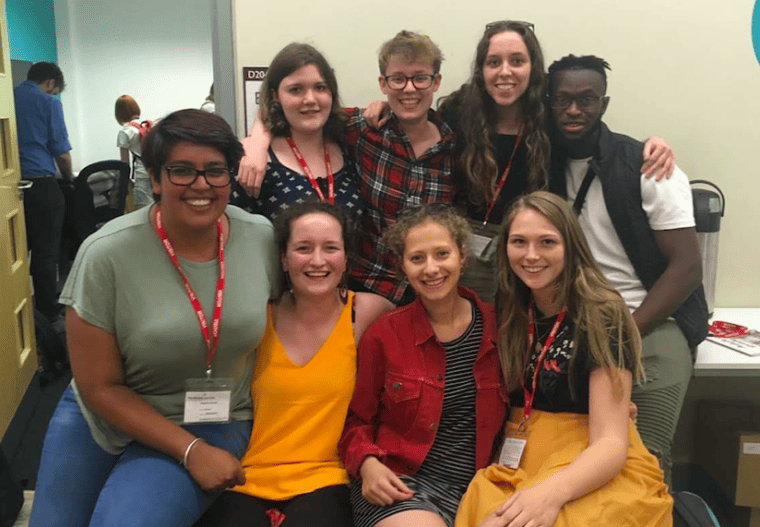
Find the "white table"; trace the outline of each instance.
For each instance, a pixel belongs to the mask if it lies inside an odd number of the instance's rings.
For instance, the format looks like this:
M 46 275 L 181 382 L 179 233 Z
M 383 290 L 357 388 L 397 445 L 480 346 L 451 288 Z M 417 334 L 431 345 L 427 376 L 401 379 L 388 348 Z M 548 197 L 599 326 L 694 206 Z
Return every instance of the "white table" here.
M 723 346 L 706 340 L 698 346 L 694 372 L 694 376 L 760 376 L 760 356 L 751 357 Z M 718 320 L 735 323 L 760 330 L 760 308 L 715 308 L 710 322 Z

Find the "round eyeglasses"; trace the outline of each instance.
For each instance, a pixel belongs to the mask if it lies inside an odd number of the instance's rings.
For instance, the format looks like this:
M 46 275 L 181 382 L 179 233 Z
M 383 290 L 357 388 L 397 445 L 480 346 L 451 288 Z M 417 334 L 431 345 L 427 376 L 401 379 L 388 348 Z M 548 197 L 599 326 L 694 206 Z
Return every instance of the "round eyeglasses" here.
M 165 167 L 170 182 L 179 186 L 191 186 L 199 176 L 203 176 L 207 184 L 212 187 L 220 188 L 230 185 L 232 177 L 232 173 L 229 169 L 221 167 L 216 167 L 203 170 L 197 170 L 191 167 L 179 165 Z
M 434 74 L 417 74 L 410 77 L 395 74 L 386 76 L 385 75 L 384 79 L 389 88 L 395 90 L 401 90 L 405 89 L 409 81 L 411 81 L 414 87 L 419 90 L 427 89 L 432 85 L 436 75 Z

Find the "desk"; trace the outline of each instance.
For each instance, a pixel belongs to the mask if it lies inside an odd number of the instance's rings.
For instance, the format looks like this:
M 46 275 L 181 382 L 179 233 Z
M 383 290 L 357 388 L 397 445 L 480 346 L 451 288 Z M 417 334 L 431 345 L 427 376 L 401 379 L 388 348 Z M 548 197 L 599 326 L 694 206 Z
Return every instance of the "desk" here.
M 694 372 L 694 376 L 729 376 L 733 377 L 746 376 L 760 376 L 760 356 L 751 357 L 715 343 L 705 340 L 698 346 Z M 711 321 L 718 320 L 736 323 L 754 329 L 760 329 L 760 308 L 715 308 Z

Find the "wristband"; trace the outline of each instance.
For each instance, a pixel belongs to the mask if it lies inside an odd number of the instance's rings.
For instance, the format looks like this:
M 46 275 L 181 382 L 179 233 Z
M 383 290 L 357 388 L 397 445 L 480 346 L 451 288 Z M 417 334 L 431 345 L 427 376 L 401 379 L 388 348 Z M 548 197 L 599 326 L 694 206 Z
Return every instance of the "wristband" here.
M 198 442 L 203 441 L 203 438 L 197 436 L 194 440 L 189 443 L 185 450 L 183 458 L 180 464 L 187 470 L 187 465 L 189 454 L 192 449 Z

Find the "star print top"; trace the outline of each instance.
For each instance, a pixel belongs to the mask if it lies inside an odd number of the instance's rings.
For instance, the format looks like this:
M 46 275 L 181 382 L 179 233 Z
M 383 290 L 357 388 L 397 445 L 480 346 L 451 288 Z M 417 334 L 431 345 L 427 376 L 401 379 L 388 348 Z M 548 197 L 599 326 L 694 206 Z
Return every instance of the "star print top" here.
M 296 203 L 319 199 L 305 176 L 283 165 L 269 148 L 269 159 L 259 198 L 253 198 L 246 193 L 236 180 L 233 185 L 230 202 L 235 205 L 251 213 L 264 215 L 272 221 L 281 213 Z M 354 157 L 343 147 L 343 167 L 334 174 L 335 204 L 341 207 L 351 220 L 357 223 L 363 213 L 363 203 L 356 185 L 357 172 Z M 324 196 L 327 196 L 327 178 L 316 179 Z
M 590 355 L 584 334 L 575 336 L 575 324 L 568 315 L 563 321 L 543 362 L 538 376 L 533 408 L 538 410 L 557 413 L 566 412 L 589 414 L 589 376 L 591 371 L 599 367 Z M 537 337 L 524 378 L 524 384 L 530 388 L 535 368 L 535 364 L 557 316 L 539 318 L 541 314 L 536 312 L 536 333 Z M 510 403 L 512 407 L 524 407 L 523 390 L 521 386 L 510 394 Z M 633 359 L 630 352 L 624 349 L 625 363 L 621 367 L 633 372 Z M 610 345 L 614 355 L 618 346 L 611 341 Z M 569 374 L 572 370 L 572 384 Z

